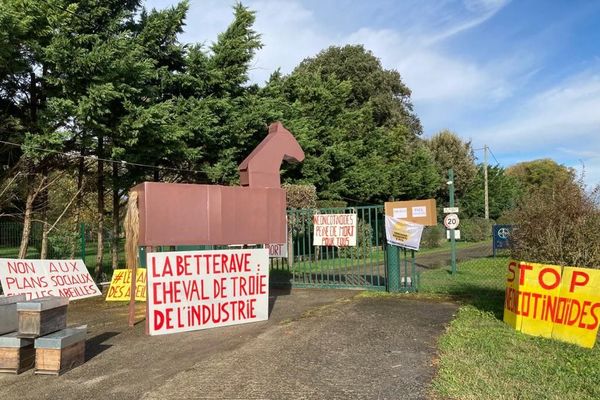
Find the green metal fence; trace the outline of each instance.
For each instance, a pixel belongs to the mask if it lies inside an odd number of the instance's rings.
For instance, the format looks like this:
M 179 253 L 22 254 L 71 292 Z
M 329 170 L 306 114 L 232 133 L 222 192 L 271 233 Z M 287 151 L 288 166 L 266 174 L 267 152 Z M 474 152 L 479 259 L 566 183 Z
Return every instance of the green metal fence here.
M 391 246 L 386 247 L 383 206 L 362 206 L 358 207 L 311 209 L 296 209 L 288 210 L 288 226 L 290 238 L 288 258 L 271 258 L 271 283 L 275 286 L 288 286 L 310 288 L 335 288 L 400 291 L 410 291 L 416 288 L 414 253 Z M 78 230 L 73 229 L 66 232 L 57 232 L 49 237 L 48 250 L 48 258 L 69 258 L 74 250 L 74 257 L 83 259 L 88 268 L 92 272 L 96 266 L 97 246 L 97 232 L 91 225 L 81 224 Z M 353 213 L 357 215 L 357 247 L 345 247 L 313 246 L 313 215 L 318 214 L 332 214 Z M 17 258 L 23 227 L 22 222 L 8 221 L 0 221 L 0 258 Z M 41 248 L 42 224 L 34 221 L 30 237 L 27 258 L 39 258 Z M 103 274 L 102 280 L 110 278 L 112 271 L 111 232 L 106 231 L 104 235 Z M 179 246 L 158 249 L 163 251 L 172 250 L 189 250 L 225 248 L 228 246 Z M 124 239 L 120 238 L 118 242 L 119 267 L 124 267 Z M 140 260 L 143 267 L 145 263 L 145 250 L 142 246 L 140 250 Z
M 91 224 L 80 224 L 79 229 L 61 230 L 55 230 L 48 236 L 48 258 L 58 259 L 74 257 L 83 259 L 88 269 L 93 270 L 96 265 L 98 232 Z M 2 220 L 0 224 L 0 258 L 17 258 L 23 230 L 23 223 L 19 221 Z M 26 258 L 31 259 L 40 258 L 42 242 L 42 223 L 33 220 Z M 106 229 L 103 233 L 104 247 L 103 253 L 102 272 L 110 277 L 112 269 L 112 256 L 111 252 L 112 240 L 112 233 Z M 118 258 L 119 266 L 124 267 L 124 238 L 118 238 Z
M 288 246 L 288 257 L 284 259 L 271 259 L 271 281 L 275 284 L 287 284 L 296 287 L 323 288 L 357 288 L 373 290 L 385 290 L 387 283 L 385 262 L 386 258 L 385 250 L 383 206 L 363 206 L 359 207 L 312 209 L 288 209 L 288 229 L 291 236 L 291 246 Z M 313 242 L 313 215 L 318 214 L 340 214 L 342 213 L 353 213 L 357 215 L 357 247 L 347 247 L 315 246 Z

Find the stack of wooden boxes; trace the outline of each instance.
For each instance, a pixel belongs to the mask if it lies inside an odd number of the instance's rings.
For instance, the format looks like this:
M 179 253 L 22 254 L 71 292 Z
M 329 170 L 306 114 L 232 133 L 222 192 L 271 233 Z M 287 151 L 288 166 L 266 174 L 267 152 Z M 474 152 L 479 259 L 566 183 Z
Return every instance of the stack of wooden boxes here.
M 18 338 L 17 334 L 18 324 L 17 303 L 25 301 L 25 295 L 19 295 L 8 297 L 0 297 L 0 372 L 6 372 L 18 374 L 34 367 L 35 361 L 35 356 L 34 341 L 31 339 Z
M 0 372 L 20 373 L 35 366 L 34 373 L 58 375 L 71 369 L 83 363 L 85 358 L 85 347 L 86 327 L 72 328 L 66 328 L 67 322 L 67 314 L 68 298 L 50 296 L 28 301 L 14 297 L 0 298 L 0 304 L 10 304 L 12 308 L 5 307 L 7 315 L 0 314 L 0 326 L 17 331 L 0 337 Z

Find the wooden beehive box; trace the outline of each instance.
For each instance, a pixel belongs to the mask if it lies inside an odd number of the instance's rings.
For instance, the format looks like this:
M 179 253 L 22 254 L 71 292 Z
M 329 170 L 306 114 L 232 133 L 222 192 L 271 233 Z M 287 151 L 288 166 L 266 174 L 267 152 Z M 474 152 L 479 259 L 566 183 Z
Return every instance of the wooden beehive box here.
M 65 297 L 48 296 L 17 304 L 17 308 L 19 321 L 18 326 L 18 336 L 22 338 L 35 338 L 49 334 L 66 328 L 67 320 L 67 307 L 69 299 Z
M 17 337 L 17 332 L 13 332 L 8 334 L 0 336 L 0 372 L 18 374 L 32 368 L 35 363 L 35 356 L 34 341 L 31 339 L 26 339 Z
M 0 335 L 12 332 L 17 331 L 18 325 L 17 302 L 22 302 L 26 300 L 26 296 L 24 295 L 18 295 L 6 297 L 4 296 L 0 296 Z
M 85 341 L 87 330 L 87 326 L 75 328 L 69 328 L 35 339 L 35 351 L 36 355 L 35 362 L 35 374 L 55 375 L 59 375 L 85 362 Z

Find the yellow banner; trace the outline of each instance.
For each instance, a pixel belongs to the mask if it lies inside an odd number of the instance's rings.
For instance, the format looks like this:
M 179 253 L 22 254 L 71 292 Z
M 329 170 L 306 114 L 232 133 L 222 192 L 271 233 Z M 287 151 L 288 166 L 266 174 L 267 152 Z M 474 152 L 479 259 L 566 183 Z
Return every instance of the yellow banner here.
M 531 335 L 557 339 L 590 348 L 595 344 L 600 318 L 600 271 L 589 269 L 510 261 L 507 272 L 504 311 L 504 321 L 515 329 Z
M 552 338 L 577 344 L 583 347 L 591 348 L 595 345 L 600 317 L 600 270 L 583 269 L 579 268 L 565 267 L 562 276 L 561 296 L 557 302 L 557 313 Z
M 119 269 L 114 271 L 110 286 L 106 297 L 106 301 L 127 301 L 130 299 L 131 279 L 131 270 L 127 269 Z M 136 271 L 136 295 L 135 297 L 136 301 L 146 301 L 146 269 L 138 268 Z

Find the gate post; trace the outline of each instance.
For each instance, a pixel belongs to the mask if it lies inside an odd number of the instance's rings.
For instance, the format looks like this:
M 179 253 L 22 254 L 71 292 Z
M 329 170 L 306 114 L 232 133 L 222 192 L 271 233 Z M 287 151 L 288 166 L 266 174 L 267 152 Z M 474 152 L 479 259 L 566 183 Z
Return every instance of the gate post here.
M 387 244 L 386 248 L 387 256 L 387 265 L 386 265 L 388 281 L 387 284 L 387 288 L 388 292 L 400 292 L 400 281 L 399 258 L 399 247 Z

